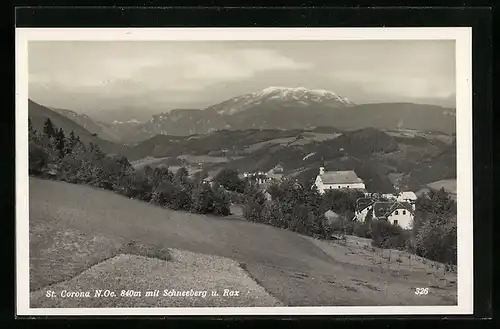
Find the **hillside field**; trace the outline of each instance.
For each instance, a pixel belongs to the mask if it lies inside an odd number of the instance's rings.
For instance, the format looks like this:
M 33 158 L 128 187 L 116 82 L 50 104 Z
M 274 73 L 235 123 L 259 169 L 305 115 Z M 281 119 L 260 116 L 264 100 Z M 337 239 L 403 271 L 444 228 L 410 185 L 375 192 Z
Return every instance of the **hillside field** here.
M 172 211 L 91 187 L 30 178 L 29 186 L 30 268 L 31 307 L 159 307 L 273 306 L 424 305 L 457 305 L 457 275 L 432 266 L 433 262 L 404 254 L 388 260 L 386 251 L 371 249 L 367 242 L 353 237 L 344 245 L 328 241 L 320 241 L 291 232 L 261 224 L 246 222 L 236 214 L 223 218 Z M 215 298 L 172 298 L 160 297 L 154 300 L 136 297 L 103 300 L 99 298 L 53 299 L 45 297 L 45 291 L 52 290 L 58 294 L 63 289 L 76 291 L 102 289 L 108 289 L 119 292 L 123 289 L 146 290 L 166 289 L 239 290 L 242 295 L 233 299 Z M 429 288 L 428 295 L 415 295 L 416 288 Z

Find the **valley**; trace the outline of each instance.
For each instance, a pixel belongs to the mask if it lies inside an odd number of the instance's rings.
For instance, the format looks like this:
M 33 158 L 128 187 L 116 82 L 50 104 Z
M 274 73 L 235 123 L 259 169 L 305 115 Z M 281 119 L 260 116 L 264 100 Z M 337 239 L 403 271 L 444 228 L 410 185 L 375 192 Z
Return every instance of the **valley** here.
M 456 273 L 440 270 L 446 267 L 403 251 L 373 248 L 370 239 L 347 236 L 344 245 L 247 220 L 241 205 L 230 203 L 230 214 L 223 219 L 214 216 L 167 209 L 92 187 L 32 178 L 30 182 L 30 248 L 32 256 L 30 265 L 31 305 L 35 307 L 179 307 L 361 305 L 456 305 Z M 335 95 L 311 93 L 301 94 L 301 108 L 283 105 L 281 91 L 276 102 L 275 88 L 258 101 L 246 96 L 205 110 L 182 110 L 156 116 L 146 123 L 128 122 L 105 124 L 67 110 L 49 108 L 29 101 L 29 117 L 35 130 L 42 132 L 47 119 L 67 133 L 73 131 L 85 145 L 96 144 L 105 154 L 125 156 L 137 177 L 148 168 L 167 168 L 173 173 L 184 167 L 190 177 L 203 171 L 212 180 L 222 169 L 233 169 L 240 174 L 271 171 L 280 166 L 279 181 L 291 180 L 310 190 L 321 166 L 335 171 L 352 170 L 365 182 L 367 192 L 393 193 L 399 190 L 422 193 L 443 187 L 456 196 L 456 136 L 446 124 L 437 129 L 432 119 L 419 120 L 417 115 L 431 109 L 415 105 L 357 105 Z M 242 291 L 244 297 L 236 301 L 220 298 L 168 300 L 117 298 L 110 304 L 98 298 L 68 298 L 47 300 L 44 293 L 48 289 L 57 293 L 97 289 L 105 285 L 118 292 L 132 286 L 141 291 L 147 291 L 152 281 L 157 285 L 185 290 L 194 287 L 216 290 Z M 415 298 L 415 286 L 432 286 L 432 293 L 422 298 Z M 297 94 L 285 92 L 286 101 L 295 103 Z M 432 108 L 432 115 L 441 117 L 440 109 Z M 413 125 L 402 127 L 402 117 Z M 261 108 L 263 102 L 272 108 Z M 384 121 L 373 118 L 384 115 Z M 318 105 L 325 96 L 325 103 Z
M 291 128 L 286 130 L 275 128 L 221 129 L 210 132 L 184 136 L 159 134 L 145 140 L 131 144 L 110 141 L 98 133 L 93 133 L 69 118 L 36 103 L 30 102 L 29 111 L 34 127 L 41 130 L 45 119 L 50 118 L 56 125 L 66 131 L 74 130 L 86 143 L 92 142 L 100 147 L 107 153 L 117 153 L 125 156 L 139 167 L 149 165 L 153 167 L 161 165 L 173 168 L 183 166 L 188 167 L 191 172 L 204 171 L 214 175 L 223 168 L 230 168 L 242 172 L 267 171 L 279 164 L 283 166 L 285 177 L 290 177 L 309 187 L 319 168 L 323 164 L 333 170 L 355 170 L 362 179 L 367 182 L 367 190 L 375 192 L 392 192 L 396 189 L 418 191 L 433 182 L 456 178 L 456 138 L 454 134 L 436 131 L 392 127 L 388 128 L 377 128 L 373 127 L 357 129 L 354 125 L 345 130 L 336 127 L 321 126 L 309 128 Z M 341 111 L 352 111 L 355 105 L 349 104 L 349 108 Z M 297 126 L 303 125 L 303 120 L 298 120 Z M 204 121 L 205 124 L 212 125 L 213 121 Z M 245 113 L 250 110 L 235 113 Z

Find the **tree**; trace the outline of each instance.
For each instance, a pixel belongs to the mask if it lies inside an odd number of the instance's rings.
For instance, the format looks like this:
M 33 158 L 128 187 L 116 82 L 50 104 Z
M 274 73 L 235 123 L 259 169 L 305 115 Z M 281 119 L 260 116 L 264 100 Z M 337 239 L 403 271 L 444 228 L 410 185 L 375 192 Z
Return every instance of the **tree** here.
M 237 172 L 233 169 L 225 168 L 218 173 L 214 178 L 214 182 L 215 182 L 221 185 L 225 188 L 231 191 L 234 191 L 239 193 L 243 193 L 245 188 L 245 183 L 239 177 Z
M 357 199 L 363 196 L 362 192 L 354 191 L 347 191 L 331 190 L 327 190 L 323 197 L 323 201 L 322 208 L 326 210 L 330 209 L 339 214 L 345 217 L 348 212 L 353 213 L 355 212 L 356 204 Z
M 56 131 L 55 127 L 50 119 L 51 118 L 47 118 L 44 124 L 43 132 L 46 136 L 51 137 L 55 137 L 56 135 Z
M 226 192 L 220 185 L 216 184 L 213 187 L 213 213 L 216 215 L 222 216 L 226 216 L 230 214 L 231 213 L 230 208 L 230 202 L 229 197 Z
M 259 190 L 256 186 L 251 185 L 247 187 L 245 194 L 247 195 L 247 201 L 243 209 L 243 214 L 244 218 L 250 221 L 260 222 L 264 221 L 264 210 L 265 198 L 261 190 Z
M 400 226 L 390 223 L 386 220 L 376 220 L 372 222 L 371 229 L 372 245 L 377 247 L 384 248 L 391 248 L 398 249 L 402 250 L 406 248 L 406 242 L 409 237 Z
M 197 213 L 201 213 L 204 214 L 213 212 L 213 192 L 208 184 L 201 184 L 193 190 L 192 203 L 192 210 Z
M 270 194 L 273 200 L 275 200 L 281 198 L 283 195 L 283 191 L 278 184 L 271 184 L 267 190 Z
M 32 174 L 40 174 L 45 167 L 48 163 L 49 157 L 47 153 L 41 147 L 37 145 L 33 142 L 29 142 L 29 171 Z
M 62 158 L 65 154 L 66 149 L 65 146 L 65 140 L 66 138 L 63 130 L 60 128 L 55 137 L 56 143 L 56 149 L 59 153 L 59 156 Z
M 205 170 L 202 170 L 195 172 L 192 178 L 192 184 L 196 186 L 205 183 L 204 180 L 209 176 L 207 172 Z
M 457 219 L 455 215 L 442 217 L 434 216 L 424 223 L 419 230 L 415 239 L 415 250 L 418 255 L 437 261 L 449 264 L 457 264 Z
M 354 234 L 355 235 L 359 237 L 366 238 L 371 238 L 372 236 L 371 230 L 370 227 L 371 221 L 370 223 L 365 221 L 366 222 L 354 222 L 354 224 L 352 230 Z
M 72 130 L 68 136 L 67 135 L 64 144 L 64 152 L 63 150 L 64 155 L 66 155 L 74 152 L 74 149 L 77 148 L 77 142 L 76 137 L 73 130 Z
M 451 198 L 450 194 L 442 188 L 439 190 L 432 190 L 419 197 L 416 202 L 416 213 L 412 232 L 413 238 L 409 247 L 419 255 L 433 260 L 456 264 L 456 247 L 457 243 L 456 228 L 456 202 Z
M 30 118 L 28 118 L 28 137 L 29 141 L 34 141 L 38 138 L 38 134 L 35 128 L 33 127 L 32 122 Z
M 189 174 L 186 168 L 184 167 L 182 167 L 178 169 L 174 175 L 174 183 L 182 187 L 190 187 L 191 183 L 189 179 Z
M 153 190 L 152 186 L 148 181 L 143 172 L 135 171 L 128 175 L 124 176 L 120 182 L 119 191 L 126 196 L 149 202 L 151 199 Z

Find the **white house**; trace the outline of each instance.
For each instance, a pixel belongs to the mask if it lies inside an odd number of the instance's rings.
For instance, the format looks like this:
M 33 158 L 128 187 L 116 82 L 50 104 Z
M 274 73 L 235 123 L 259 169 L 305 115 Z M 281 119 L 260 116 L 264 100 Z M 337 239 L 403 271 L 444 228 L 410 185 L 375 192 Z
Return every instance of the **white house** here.
M 355 210 L 355 220 L 362 222 L 364 222 L 369 211 L 373 209 L 373 203 L 371 204 L 366 205 L 363 207 L 359 208 Z
M 413 211 L 415 211 L 415 203 L 417 199 L 417 197 L 415 193 L 411 191 L 405 191 L 407 192 L 402 192 L 398 195 L 397 200 L 397 201 L 404 202 L 411 204 Z
M 364 190 L 365 186 L 364 182 L 358 177 L 354 171 L 325 171 L 324 167 L 319 167 L 319 173 L 317 176 L 314 185 L 318 188 L 319 193 L 323 194 L 326 190 L 333 189 L 359 189 Z
M 398 225 L 404 229 L 411 229 L 413 224 L 414 216 L 414 211 L 411 203 L 395 201 L 397 202 L 375 202 L 373 205 L 373 219 L 380 220 L 386 220 L 392 224 Z

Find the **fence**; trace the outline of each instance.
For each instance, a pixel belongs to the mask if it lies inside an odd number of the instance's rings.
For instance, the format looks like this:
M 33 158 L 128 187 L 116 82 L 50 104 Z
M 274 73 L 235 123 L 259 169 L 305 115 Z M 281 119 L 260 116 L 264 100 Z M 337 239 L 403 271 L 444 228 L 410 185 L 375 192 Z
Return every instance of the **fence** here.
M 348 241 L 347 236 L 339 236 L 339 239 L 333 240 L 335 244 L 347 248 L 352 252 L 351 246 L 357 249 L 357 255 L 363 257 L 372 266 L 368 265 L 371 272 L 379 272 L 382 274 L 390 274 L 391 276 L 402 277 L 406 279 L 409 275 L 418 274 L 427 276 L 428 280 L 428 286 L 431 287 L 443 288 L 456 283 L 456 277 L 457 269 L 456 265 L 439 263 L 407 252 L 397 250 L 376 248 L 372 247 L 370 243 L 361 243 L 357 241 Z

